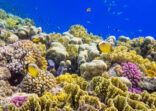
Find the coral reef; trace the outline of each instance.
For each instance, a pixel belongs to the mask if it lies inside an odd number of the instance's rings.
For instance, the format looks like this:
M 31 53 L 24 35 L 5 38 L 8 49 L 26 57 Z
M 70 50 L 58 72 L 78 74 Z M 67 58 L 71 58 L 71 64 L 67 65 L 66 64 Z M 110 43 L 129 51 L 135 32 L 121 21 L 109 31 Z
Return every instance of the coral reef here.
M 66 32 L 62 33 L 52 33 L 48 34 L 43 32 L 41 27 L 36 27 L 31 19 L 25 19 L 9 14 L 2 10 L 0 10 L 0 87 L 0 111 L 156 111 L 156 42 L 154 38 L 150 36 L 144 37 L 139 37 L 131 39 L 125 36 L 121 36 L 117 40 L 115 36 L 110 36 L 104 40 L 98 36 L 94 35 L 86 30 L 86 28 L 81 25 L 74 25 Z

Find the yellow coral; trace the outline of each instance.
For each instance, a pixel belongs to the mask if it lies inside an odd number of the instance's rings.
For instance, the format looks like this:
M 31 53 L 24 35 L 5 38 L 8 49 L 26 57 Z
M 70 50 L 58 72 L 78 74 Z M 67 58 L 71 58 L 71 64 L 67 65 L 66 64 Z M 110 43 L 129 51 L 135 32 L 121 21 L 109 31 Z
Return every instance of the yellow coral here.
M 153 61 L 153 62 L 147 59 L 145 59 L 141 56 L 137 54 L 134 50 L 128 51 L 128 48 L 124 46 L 116 46 L 118 47 L 114 48 L 114 51 L 108 56 L 110 57 L 106 58 L 113 62 L 126 62 L 128 61 L 138 64 L 143 71 L 145 72 L 149 70 L 154 71 L 156 71 L 156 62 Z
M 77 46 L 73 44 L 69 44 L 67 47 L 67 49 L 66 49 L 69 54 L 69 57 L 70 59 L 75 58 L 78 56 L 78 47 Z
M 102 100 L 102 101 L 107 102 L 109 99 L 114 98 L 118 95 L 127 96 L 128 92 L 127 86 L 121 82 L 118 78 L 114 78 L 108 79 L 103 77 L 97 76 L 98 77 L 94 77 L 90 83 L 91 89 L 93 89 L 96 93 Z
M 67 83 L 65 82 L 69 83 L 73 83 L 79 85 L 80 87 L 81 88 L 85 90 L 86 90 L 87 86 L 88 88 L 88 84 L 87 80 L 86 82 L 84 78 L 77 76 L 79 75 L 73 74 L 66 73 L 66 74 L 59 76 L 56 78 L 57 84 L 63 83 Z
M 76 37 L 85 37 L 87 34 L 87 30 L 81 25 L 73 25 L 72 27 L 71 25 L 69 32 Z

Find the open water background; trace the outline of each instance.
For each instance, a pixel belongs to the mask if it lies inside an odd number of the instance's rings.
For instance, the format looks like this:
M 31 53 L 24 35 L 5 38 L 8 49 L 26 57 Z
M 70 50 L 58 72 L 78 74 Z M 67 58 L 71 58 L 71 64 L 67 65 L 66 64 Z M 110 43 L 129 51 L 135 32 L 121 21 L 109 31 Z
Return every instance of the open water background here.
M 114 35 L 116 36 L 123 35 L 131 37 L 131 38 L 139 36 L 146 36 L 150 35 L 156 37 L 156 0 L 0 0 L 0 7 L 10 13 L 18 15 L 25 18 L 25 17 L 32 18 L 35 22 L 37 26 L 41 26 L 45 32 L 49 33 L 52 32 L 63 32 L 67 30 L 71 25 L 76 24 L 80 24 L 85 26 L 88 30 L 90 32 L 106 37 L 109 35 Z M 89 9 L 89 11 L 86 10 Z

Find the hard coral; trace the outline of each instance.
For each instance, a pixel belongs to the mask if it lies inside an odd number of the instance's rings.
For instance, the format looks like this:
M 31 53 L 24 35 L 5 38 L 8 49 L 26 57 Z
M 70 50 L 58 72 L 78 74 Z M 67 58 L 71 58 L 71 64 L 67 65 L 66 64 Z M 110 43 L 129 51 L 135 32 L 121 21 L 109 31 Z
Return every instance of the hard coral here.
M 28 96 L 26 95 L 15 95 L 10 99 L 10 103 L 12 103 L 17 107 L 21 107 L 24 103 L 25 102 L 27 101 Z
M 37 77 L 35 77 L 35 78 L 28 75 L 24 77 L 24 78 L 20 84 L 19 86 L 22 90 L 24 92 L 31 93 L 35 93 L 39 95 L 40 96 L 46 91 L 50 90 L 53 86 L 54 87 L 56 82 L 54 76 L 50 73 L 46 71 L 40 70 L 40 71 Z
M 129 51 L 127 47 L 123 46 L 119 46 L 115 47 L 113 52 L 108 56 L 105 58 L 111 61 L 112 62 L 116 62 L 120 63 L 125 62 L 132 62 L 138 65 L 139 67 L 143 72 L 143 73 L 147 74 L 147 70 L 149 70 L 156 71 L 156 63 L 153 61 L 148 60 L 150 59 L 145 59 L 141 56 L 139 55 L 134 51 L 133 50 Z
M 1 60 L 0 63 L 5 66 L 9 68 L 13 73 L 22 73 L 26 70 L 23 68 L 25 68 L 27 64 L 31 63 L 35 63 L 40 67 L 38 68 L 45 69 L 47 68 L 47 62 L 44 57 L 44 51 L 40 47 L 42 46 L 39 46 L 28 40 L 22 40 L 6 46 L 0 48 L 0 56 Z
M 91 90 L 95 91 L 95 92 L 97 95 L 101 100 L 101 102 L 102 100 L 105 104 L 109 99 L 114 98 L 118 95 L 125 96 L 128 94 L 128 90 L 126 85 L 124 84 L 123 83 L 120 79 L 116 78 L 113 78 L 107 79 L 103 77 L 102 77 L 99 76 L 95 77 L 91 80 L 90 85 Z
M 88 62 L 87 64 L 87 62 L 83 64 L 81 64 L 80 69 L 81 76 L 87 79 L 91 79 L 92 77 L 102 75 L 103 72 L 107 70 L 107 66 L 105 62 L 101 60 L 93 60 L 92 62 Z
M 59 76 L 56 78 L 57 84 L 60 84 L 71 83 L 79 85 L 81 89 L 86 90 L 88 86 L 88 82 L 87 81 L 86 82 L 84 78 L 77 76 L 79 75 L 73 74 L 66 73 L 66 74 Z
M 138 84 L 141 80 L 142 76 L 142 72 L 141 72 L 136 64 L 129 62 L 125 63 L 122 63 L 123 76 L 128 78 L 131 82 L 132 83 L 132 87 L 136 88 L 137 86 L 138 88 Z M 132 90 L 132 89 L 129 91 L 134 91 L 136 90 Z M 136 92 L 138 92 L 137 89 Z
M 18 89 L 15 87 L 10 85 L 8 81 L 0 80 L 0 96 L 3 97 L 10 96 Z
M 87 30 L 81 25 L 74 25 L 70 27 L 69 33 L 70 33 L 76 37 L 85 37 L 87 34 Z
M 22 103 L 20 107 L 19 107 L 15 105 L 12 103 L 8 104 L 6 109 L 5 107 L 4 110 L 15 111 L 29 111 L 27 110 L 32 111 L 34 110 L 39 111 L 43 111 L 41 109 L 40 100 L 38 96 L 34 94 L 30 94 L 30 96 L 29 94 L 26 101 L 23 101 L 23 105 Z
M 54 60 L 55 64 L 56 62 L 58 66 L 60 62 L 66 60 L 67 59 L 69 55 L 67 51 L 66 50 L 66 49 L 63 45 L 58 42 L 54 42 L 50 45 L 52 45 L 51 48 L 50 47 L 47 51 L 47 55 L 46 53 L 48 59 L 50 59 Z

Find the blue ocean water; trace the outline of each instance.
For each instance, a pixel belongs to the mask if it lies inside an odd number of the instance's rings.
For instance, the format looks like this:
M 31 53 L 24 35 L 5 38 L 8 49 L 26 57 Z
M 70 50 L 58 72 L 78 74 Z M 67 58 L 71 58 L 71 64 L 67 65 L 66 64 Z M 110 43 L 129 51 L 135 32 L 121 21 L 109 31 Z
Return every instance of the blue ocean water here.
M 109 35 L 113 35 L 117 36 L 121 35 L 125 35 L 130 37 L 145 36 L 151 35 L 156 37 L 156 0 L 0 0 L 0 7 L 8 12 L 18 15 L 25 18 L 25 17 L 32 18 L 35 22 L 37 26 L 41 26 L 45 32 L 49 33 L 50 32 L 63 32 L 67 30 L 71 25 L 76 24 L 80 24 L 85 26 L 88 30 L 90 32 L 106 37 Z

